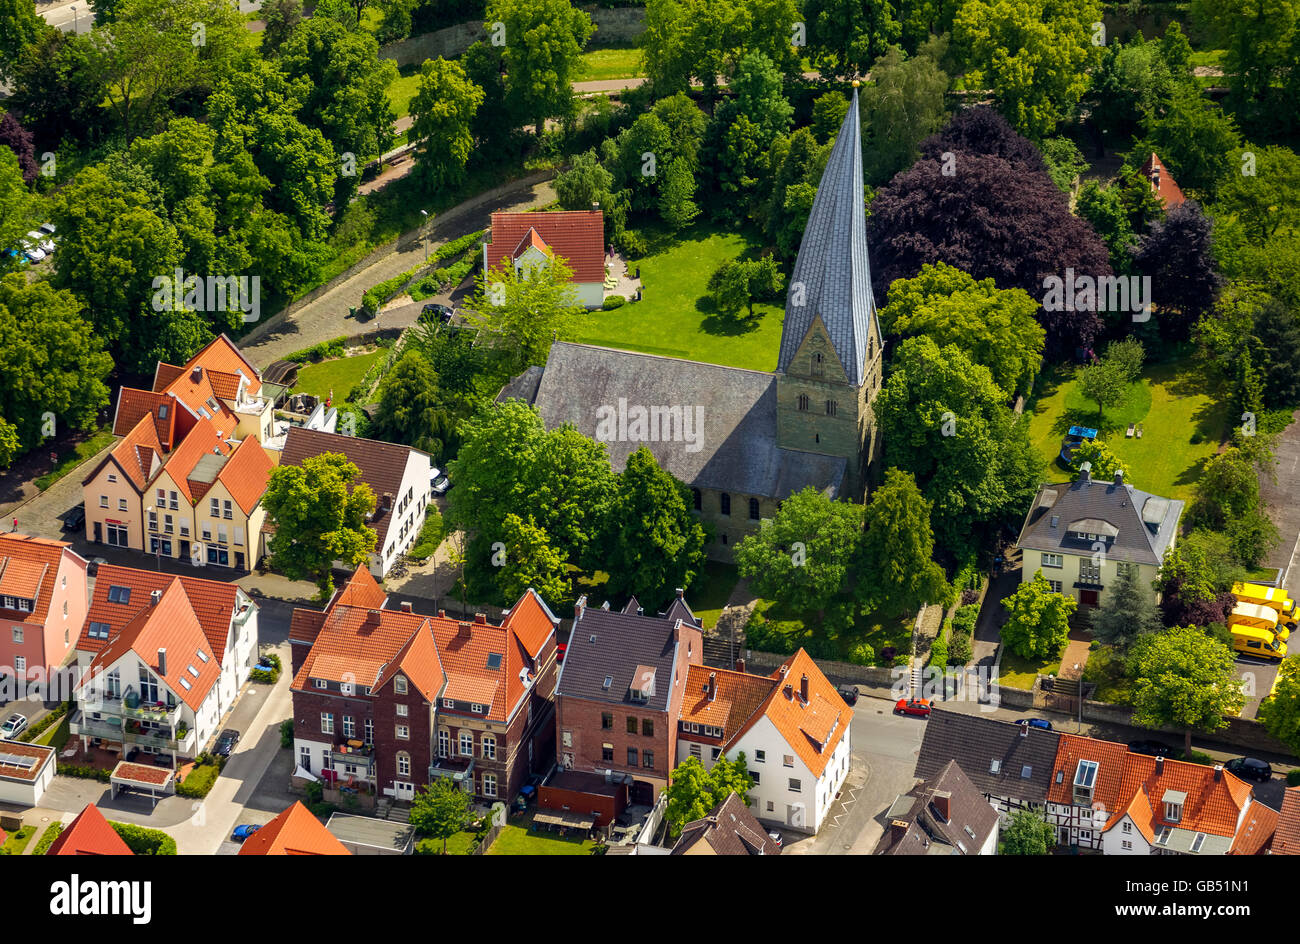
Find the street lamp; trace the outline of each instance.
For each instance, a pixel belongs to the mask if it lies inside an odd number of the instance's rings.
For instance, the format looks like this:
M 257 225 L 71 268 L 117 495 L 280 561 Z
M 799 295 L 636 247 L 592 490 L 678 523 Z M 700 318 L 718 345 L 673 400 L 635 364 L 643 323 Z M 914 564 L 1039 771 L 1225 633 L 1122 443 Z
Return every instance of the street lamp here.
M 74 36 L 78 30 L 79 18 L 76 5 L 72 5 L 71 9 L 74 15 Z
M 428 233 L 427 229 L 428 217 L 428 211 L 423 209 L 420 211 L 423 218 L 422 225 L 422 230 L 424 230 L 424 250 L 425 248 L 424 259 L 426 265 L 428 261 Z

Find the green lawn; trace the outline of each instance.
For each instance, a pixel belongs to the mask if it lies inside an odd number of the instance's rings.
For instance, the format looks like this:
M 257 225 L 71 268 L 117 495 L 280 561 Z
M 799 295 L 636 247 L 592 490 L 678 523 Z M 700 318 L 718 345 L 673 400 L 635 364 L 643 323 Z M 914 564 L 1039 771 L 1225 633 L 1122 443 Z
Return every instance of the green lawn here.
M 703 572 L 696 577 L 686 592 L 686 599 L 695 613 L 702 621 L 705 629 L 709 629 L 716 625 L 717 621 L 739 578 L 735 566 L 727 563 L 710 560 L 705 563 Z
M 641 49 L 633 48 L 616 48 L 596 49 L 583 53 L 581 57 L 586 70 L 580 78 L 584 81 L 607 80 L 630 77 L 638 77 L 644 74 L 641 65 Z
M 106 427 L 97 431 L 87 439 L 78 444 L 72 452 L 60 451 L 59 463 L 53 471 L 35 479 L 37 488 L 43 491 L 79 466 L 83 462 L 111 444 L 114 438 L 110 428 Z
M 301 368 L 294 388 L 295 392 L 304 392 L 321 398 L 328 397 L 332 389 L 335 403 L 345 399 L 353 388 L 376 361 L 387 353 L 383 348 L 373 352 L 329 360 Z
M 1003 654 L 998 681 L 1000 685 L 1012 688 L 1027 690 L 1032 688 L 1037 675 L 1059 675 L 1061 661 L 1059 656 L 1042 661 L 1024 659 L 1007 650 Z
M 9 834 L 2 848 L 7 855 L 21 855 L 35 833 L 35 828 L 25 824 L 21 829 Z
M 716 314 L 705 292 L 710 275 L 725 261 L 755 253 L 758 247 L 739 235 L 700 225 L 685 230 L 678 239 L 652 239 L 652 253 L 640 261 L 644 300 L 610 311 L 596 311 L 577 341 L 766 372 L 775 370 L 783 319 L 782 306 L 769 303 L 755 304 L 755 320 L 736 320 Z
M 387 87 L 387 96 L 398 118 L 408 115 L 410 110 L 410 103 L 418 89 L 420 74 L 419 68 L 414 66 L 402 67 L 401 74 Z
M 36 738 L 34 743 L 53 747 L 57 751 L 62 751 L 70 735 L 70 715 L 66 715 L 56 723 L 52 725 Z
M 1137 487 L 1161 496 L 1188 499 L 1204 464 L 1228 433 L 1229 420 L 1227 404 L 1206 391 L 1190 358 L 1147 366 L 1140 381 L 1132 385 L 1124 403 L 1107 411 L 1104 421 L 1099 423 L 1097 406 L 1080 395 L 1072 367 L 1054 368 L 1039 379 L 1035 397 L 1027 409 L 1030 439 L 1047 463 L 1046 476 L 1051 481 L 1067 481 L 1073 476 L 1057 462 L 1063 435 L 1072 424 L 1100 428 L 1100 437 L 1129 469 L 1129 480 Z M 1142 423 L 1145 432 L 1141 439 L 1124 437 L 1129 422 Z
M 559 837 L 556 833 L 531 831 L 527 826 L 531 821 L 531 816 L 522 821 L 523 825 L 506 825 L 486 854 L 493 855 L 588 855 L 595 844 L 586 838 Z
M 911 653 L 911 638 L 915 619 L 914 615 L 873 613 L 864 615 L 855 614 L 853 631 L 831 641 L 822 641 L 822 631 L 815 621 L 815 614 L 800 614 L 772 601 L 760 599 L 756 604 L 747 633 L 747 643 L 751 648 L 777 652 L 793 652 L 802 646 L 816 657 L 853 661 L 852 651 L 860 642 L 870 645 L 876 657 L 872 664 L 885 666 L 893 664 L 881 658 L 882 650 L 893 647 L 896 658 Z M 767 623 L 761 628 L 755 626 L 754 617 L 761 617 Z

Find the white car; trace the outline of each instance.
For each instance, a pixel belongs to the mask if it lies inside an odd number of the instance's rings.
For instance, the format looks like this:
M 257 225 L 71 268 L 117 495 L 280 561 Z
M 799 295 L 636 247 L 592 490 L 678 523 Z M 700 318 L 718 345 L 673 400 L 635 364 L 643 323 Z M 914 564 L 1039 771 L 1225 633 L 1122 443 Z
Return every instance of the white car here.
M 23 254 L 29 262 L 34 263 L 40 262 L 46 258 L 46 252 L 38 246 L 25 239 L 22 242 Z
M 40 232 L 50 237 L 53 237 L 56 231 L 56 226 L 51 223 L 44 223 L 39 228 Z
M 18 713 L 14 713 L 0 725 L 0 739 L 16 739 L 20 733 L 28 727 L 28 719 L 23 715 Z
M 430 474 L 430 486 L 432 487 L 442 474 L 441 470 L 436 467 L 432 467 Z
M 431 483 L 431 491 L 434 495 L 441 496 L 449 489 L 450 485 L 448 477 L 444 473 Z
M 49 238 L 49 235 L 39 231 L 29 231 L 26 235 L 32 242 L 48 255 L 53 253 L 55 249 L 55 245 L 52 239 Z

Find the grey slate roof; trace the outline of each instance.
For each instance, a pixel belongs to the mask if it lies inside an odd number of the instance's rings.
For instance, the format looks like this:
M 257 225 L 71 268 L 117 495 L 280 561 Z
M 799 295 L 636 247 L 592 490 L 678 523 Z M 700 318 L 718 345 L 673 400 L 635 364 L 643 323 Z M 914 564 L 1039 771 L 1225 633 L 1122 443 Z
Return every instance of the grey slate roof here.
M 508 399 L 520 399 L 530 404 L 535 401 L 544 370 L 543 366 L 529 366 L 525 371 L 513 378 L 505 385 L 496 398 L 496 402 L 500 403 Z
M 846 474 L 846 459 L 778 448 L 776 441 L 776 375 L 673 358 L 558 341 L 552 345 L 535 402 L 548 429 L 570 422 L 583 434 L 596 440 L 603 408 L 617 411 L 621 399 L 626 407 L 680 407 L 702 417 L 702 428 L 693 429 L 696 442 L 605 441 L 614 470 L 622 470 L 629 455 L 642 445 L 650 449 L 661 466 L 689 485 L 781 500 L 809 485 L 835 498 Z M 743 507 L 732 514 L 745 514 Z
M 955 761 L 969 779 L 982 794 L 1044 804 L 1050 784 L 1059 740 L 1057 733 L 1029 727 L 1027 734 L 1021 725 L 978 715 L 967 714 L 936 707 L 929 716 L 914 775 L 923 781 L 937 778 L 951 761 Z M 998 769 L 994 772 L 994 760 Z
M 686 824 L 679 839 L 670 853 L 674 855 L 685 854 L 700 841 L 706 842 L 717 855 L 779 855 L 781 851 L 737 794 L 732 792 L 704 818 Z
M 851 383 L 860 386 L 864 381 L 864 367 L 869 335 L 874 332 L 880 340 L 872 291 L 866 237 L 860 123 L 857 89 L 823 172 L 791 277 L 777 370 L 785 372 L 817 314 L 821 316 Z M 803 286 L 803 296 L 800 300 L 797 286 Z
M 998 824 L 998 813 L 955 761 L 949 761 L 935 778 L 917 785 L 907 794 L 899 797 L 887 816 L 886 829 L 873 854 L 905 855 L 942 854 L 977 855 Z M 933 802 L 936 793 L 941 791 L 950 794 L 950 813 L 947 821 L 941 816 Z M 893 838 L 891 826 L 893 820 L 910 823 L 906 834 L 897 841 Z
M 1092 542 L 1069 537 L 1071 523 L 1079 523 L 1079 529 L 1091 533 L 1101 533 L 1098 523 L 1108 524 L 1118 532 L 1105 553 L 1114 560 L 1159 566 L 1175 535 L 1184 504 L 1181 500 L 1165 499 L 1112 480 L 1081 480 L 1073 483 L 1047 484 L 1040 487 L 1023 526 L 1018 545 L 1024 549 L 1092 556 Z
M 645 702 L 636 702 L 639 709 L 666 711 L 673 684 L 674 656 L 677 648 L 676 627 L 678 621 L 585 606 L 575 620 L 557 683 L 556 694 L 593 700 L 613 704 L 633 704 L 628 693 L 639 664 L 655 669 L 654 695 Z M 613 681 L 608 688 L 604 687 L 606 676 Z

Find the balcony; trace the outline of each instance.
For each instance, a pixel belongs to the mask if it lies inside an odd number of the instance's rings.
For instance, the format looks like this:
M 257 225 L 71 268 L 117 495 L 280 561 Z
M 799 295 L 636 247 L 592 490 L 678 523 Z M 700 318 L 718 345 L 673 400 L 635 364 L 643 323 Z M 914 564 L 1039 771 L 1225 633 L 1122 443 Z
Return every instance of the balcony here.
M 82 708 L 101 714 L 152 722 L 162 725 L 173 726 L 179 722 L 182 708 L 180 703 L 171 706 L 140 702 L 133 688 L 128 688 L 122 697 L 105 693 L 102 689 L 90 688 L 80 699 Z
M 126 744 L 130 744 L 152 751 L 165 750 L 184 754 L 191 753 L 194 745 L 195 736 L 192 730 L 186 732 L 183 737 L 172 738 L 167 731 L 149 730 L 129 731 L 118 735 Z
M 456 757 L 436 758 L 429 768 L 429 780 L 441 777 L 448 777 L 458 784 L 473 784 L 474 757 L 458 756 Z
M 70 735 L 90 737 L 116 742 L 123 741 L 123 732 L 121 726 L 104 720 L 98 720 L 86 719 L 81 712 L 76 712 L 69 724 Z
M 367 775 L 372 774 L 374 765 L 374 745 L 365 745 L 361 741 L 353 739 L 334 745 L 330 752 L 331 763 L 353 765 L 364 769 Z

